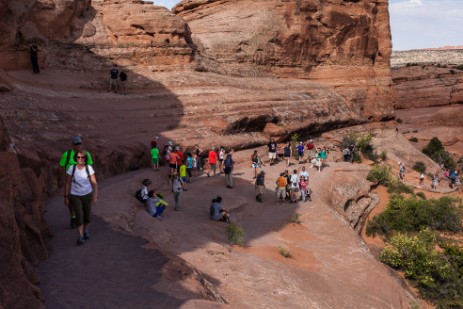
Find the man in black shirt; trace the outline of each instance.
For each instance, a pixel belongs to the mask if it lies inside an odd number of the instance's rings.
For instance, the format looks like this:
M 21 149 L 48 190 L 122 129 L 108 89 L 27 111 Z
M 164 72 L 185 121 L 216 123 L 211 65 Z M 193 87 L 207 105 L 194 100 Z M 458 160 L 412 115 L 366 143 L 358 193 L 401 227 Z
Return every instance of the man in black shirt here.
M 119 73 L 119 70 L 117 64 L 113 64 L 113 66 L 111 70 L 110 71 L 110 83 L 108 92 L 110 92 L 113 86 L 114 86 L 114 90 L 116 94 L 117 92 L 117 81 Z

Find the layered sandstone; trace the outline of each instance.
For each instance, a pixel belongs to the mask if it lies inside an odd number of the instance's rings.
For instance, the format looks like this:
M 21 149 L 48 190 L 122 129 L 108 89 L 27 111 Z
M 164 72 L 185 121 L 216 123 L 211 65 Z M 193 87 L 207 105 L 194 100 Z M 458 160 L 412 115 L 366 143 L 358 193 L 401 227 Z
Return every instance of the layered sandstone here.
M 0 251 L 0 308 L 42 308 L 40 291 L 36 285 L 38 281 L 35 266 L 39 261 L 45 259 L 48 255 L 46 243 L 47 235 L 46 226 L 42 216 L 41 206 L 46 190 L 43 185 L 44 181 L 47 176 L 44 164 L 38 160 L 28 161 L 26 165 L 23 158 L 16 154 L 14 145 L 11 140 L 2 118 L 0 117 L 0 235 L 1 242 Z
M 29 66 L 29 45 L 36 44 L 40 47 L 39 59 L 42 66 L 80 70 L 85 69 L 101 69 L 113 62 L 125 65 L 149 67 L 153 70 L 164 70 L 167 66 L 170 70 L 185 68 L 190 62 L 192 54 L 188 27 L 186 23 L 163 7 L 157 6 L 141 1 L 91 0 L 57 0 L 11 1 L 1 0 L 0 5 L 0 25 L 3 30 L 0 36 L 0 67 L 7 69 L 25 68 Z
M 391 50 L 388 8 L 387 1 L 350 1 L 332 0 L 316 1 L 312 0 L 298 1 L 254 1 L 248 0 L 234 1 L 184 0 L 172 10 L 187 21 L 192 33 L 192 38 L 198 49 L 197 56 L 197 70 L 217 72 L 223 74 L 242 76 L 277 76 L 283 78 L 302 78 L 333 87 L 346 100 L 341 104 L 347 104 L 354 112 L 367 118 L 381 119 L 391 116 L 392 110 L 390 86 L 391 84 L 389 62 Z
M 450 105 L 452 104 L 463 103 L 463 71 L 453 66 L 440 65 L 438 62 L 433 65 L 418 65 L 408 66 L 392 69 L 394 97 L 395 95 L 395 107 L 398 109 Z

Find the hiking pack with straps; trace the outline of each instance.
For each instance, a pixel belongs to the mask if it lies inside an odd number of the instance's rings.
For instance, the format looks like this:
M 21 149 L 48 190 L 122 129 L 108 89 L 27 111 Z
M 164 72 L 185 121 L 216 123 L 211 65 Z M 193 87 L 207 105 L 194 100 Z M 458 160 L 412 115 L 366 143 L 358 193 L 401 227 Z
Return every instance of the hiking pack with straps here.
M 74 182 L 74 176 L 76 169 L 76 165 L 73 165 L 73 168 L 71 176 L 71 177 Z M 90 178 L 90 174 L 88 165 L 85 165 L 85 169 L 88 177 L 89 180 Z

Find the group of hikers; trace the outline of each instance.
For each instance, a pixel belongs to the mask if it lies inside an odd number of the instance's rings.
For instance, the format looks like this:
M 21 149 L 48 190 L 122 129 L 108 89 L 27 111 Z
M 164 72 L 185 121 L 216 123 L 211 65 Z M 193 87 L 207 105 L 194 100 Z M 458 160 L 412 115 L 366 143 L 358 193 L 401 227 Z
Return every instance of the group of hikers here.
M 125 95 L 127 94 L 126 89 L 126 84 L 128 76 L 127 75 L 122 69 L 120 70 L 117 64 L 113 64 L 112 68 L 110 70 L 110 80 L 108 92 L 110 92 L 114 87 L 114 92 L 117 93 L 119 88 L 120 93 Z

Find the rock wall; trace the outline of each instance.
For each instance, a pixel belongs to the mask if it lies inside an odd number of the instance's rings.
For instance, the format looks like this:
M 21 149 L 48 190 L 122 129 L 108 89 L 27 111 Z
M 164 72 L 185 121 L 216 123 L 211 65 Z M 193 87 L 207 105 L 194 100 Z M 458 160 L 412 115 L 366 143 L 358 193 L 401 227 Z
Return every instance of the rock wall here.
M 438 64 L 440 65 L 422 65 L 396 68 L 392 70 L 393 84 L 393 90 L 395 94 L 395 108 L 399 109 L 424 107 L 448 105 L 452 104 L 463 103 L 463 71 L 451 66 L 447 66 Z M 434 61 L 431 57 L 428 61 Z
M 1 241 L 0 254 L 0 308 L 42 308 L 40 290 L 36 285 L 38 281 L 35 266 L 38 262 L 48 256 L 46 243 L 47 233 L 46 225 L 42 218 L 41 203 L 45 196 L 43 166 L 40 161 L 30 162 L 26 165 L 20 163 L 21 159 L 15 152 L 2 118 L 0 118 L 0 237 Z
M 338 93 L 342 95 L 353 109 L 367 118 L 378 119 L 390 117 L 392 112 L 391 81 L 389 62 L 391 47 L 388 8 L 388 1 L 297 0 L 288 1 L 276 0 L 255 1 L 251 0 L 228 1 L 200 0 L 184 0 L 172 10 L 186 20 L 191 30 L 193 42 L 197 47 L 197 70 L 240 76 L 272 76 L 308 79 L 334 87 Z
M 101 69 L 111 62 L 127 65 L 148 67 L 153 70 L 175 70 L 187 68 L 192 58 L 192 49 L 190 45 L 189 29 L 186 23 L 165 8 L 141 1 L 93 0 L 38 0 L 30 1 L 22 0 L 14 1 L 0 0 L 0 26 L 3 30 L 0 34 L 0 67 L 7 69 L 26 68 L 30 66 L 29 53 L 29 45 L 36 44 L 40 47 L 39 60 L 42 66 L 57 67 L 71 69 Z

